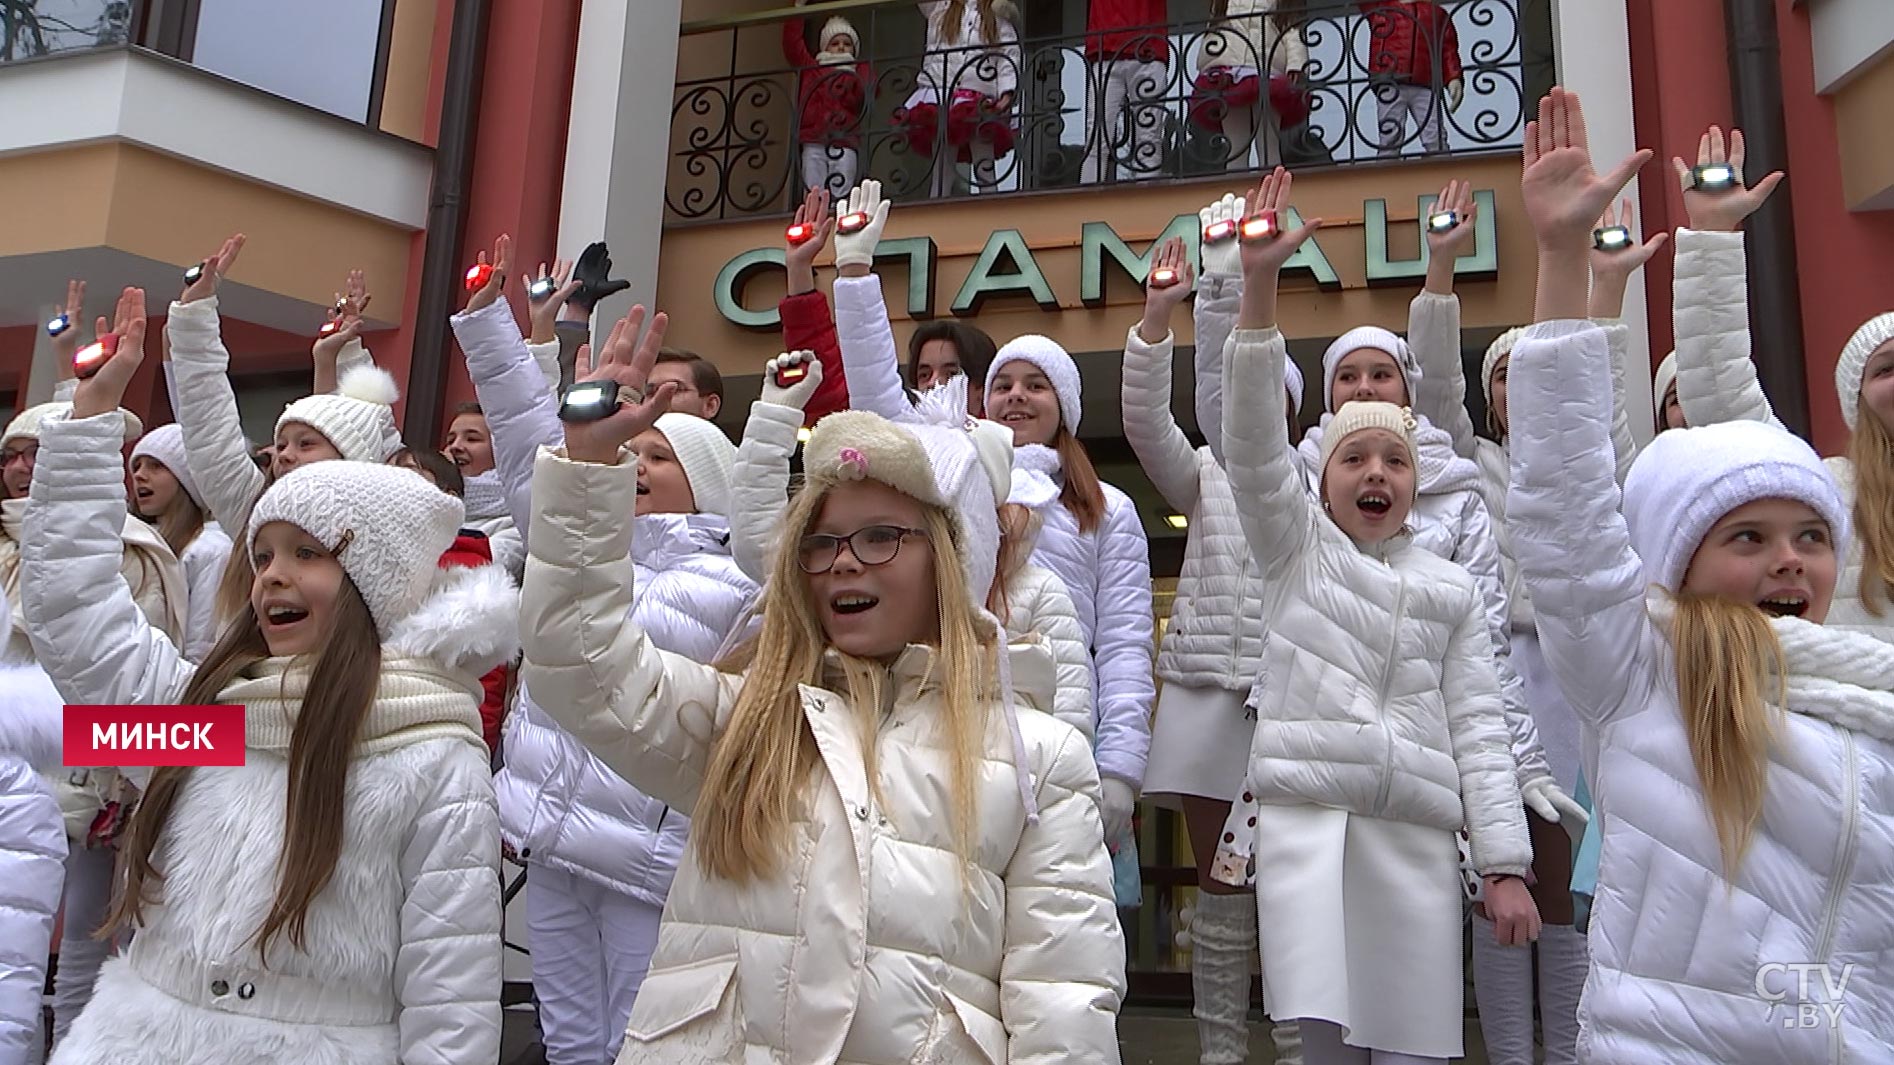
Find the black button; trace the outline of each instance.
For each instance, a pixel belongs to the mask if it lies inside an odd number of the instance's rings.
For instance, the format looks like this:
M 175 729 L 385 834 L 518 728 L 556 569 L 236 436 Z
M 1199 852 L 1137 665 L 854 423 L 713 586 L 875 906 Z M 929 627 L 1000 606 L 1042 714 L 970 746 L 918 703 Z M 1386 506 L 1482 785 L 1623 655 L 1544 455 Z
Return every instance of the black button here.
M 529 847 L 520 849 L 517 853 L 519 858 L 524 859 L 530 858 L 533 850 Z
M 211 982 L 210 989 L 214 996 L 221 997 L 227 994 L 230 989 L 227 981 L 220 979 L 216 979 Z
M 246 1001 L 253 998 L 256 990 L 254 985 L 249 982 L 245 982 L 239 985 L 237 992 L 239 998 Z

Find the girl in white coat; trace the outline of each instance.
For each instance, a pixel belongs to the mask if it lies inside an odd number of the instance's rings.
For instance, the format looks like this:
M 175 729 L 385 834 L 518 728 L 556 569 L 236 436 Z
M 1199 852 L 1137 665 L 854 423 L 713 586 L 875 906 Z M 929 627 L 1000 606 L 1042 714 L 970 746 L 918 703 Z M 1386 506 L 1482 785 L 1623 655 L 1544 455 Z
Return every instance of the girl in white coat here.
M 990 587 L 996 561 L 999 479 L 961 426 L 895 425 L 867 412 L 843 411 L 820 422 L 805 450 L 806 485 L 790 509 L 767 587 L 761 630 L 739 675 L 659 652 L 625 610 L 635 593 L 627 513 L 637 485 L 620 445 L 654 423 L 673 387 L 645 388 L 658 349 L 623 321 L 614 329 L 595 379 L 618 383 L 623 408 L 601 421 L 567 424 L 565 455 L 543 450 L 537 464 L 522 624 L 527 633 L 525 682 L 594 753 L 641 788 L 692 813 L 694 834 L 669 900 L 651 973 L 634 1007 L 620 1065 L 772 1059 L 876 1065 L 1069 1060 L 1116 1062 L 1115 1014 L 1123 986 L 1122 952 L 1099 835 L 1097 779 L 1080 733 L 1042 714 L 1015 709 L 1006 680 L 1043 696 L 1049 689 L 1049 660 L 1039 648 L 1021 648 L 1008 660 L 997 621 L 980 609 L 970 589 Z
M 615 1058 L 655 950 L 663 908 L 689 837 L 690 821 L 684 812 L 626 782 L 560 726 L 533 685 L 524 683 L 504 732 L 504 767 L 496 780 L 504 840 L 529 870 L 526 887 L 527 939 L 543 1044 L 550 1065 L 589 1065 Z M 631 519 L 635 594 L 629 614 L 661 650 L 703 663 L 712 662 L 753 597 L 756 585 L 740 572 L 731 556 L 729 528 L 735 448 L 714 424 L 686 414 L 667 413 L 633 443 L 638 479 Z M 522 338 L 502 289 L 511 271 L 511 240 L 502 236 L 494 251 L 497 281 L 476 293 L 451 323 L 487 417 L 498 493 L 512 504 L 521 531 L 530 528 L 531 465 L 541 446 L 556 446 L 562 437 L 557 400 Z M 662 340 L 663 316 L 651 330 Z
M 57 771 L 61 761 L 62 700 L 43 670 L 32 662 L 15 660 L 0 650 L 0 1064 L 33 1065 L 42 1059 L 43 1039 L 41 1028 L 42 1000 L 54 918 L 60 907 L 67 843 L 60 806 L 40 773 Z M 11 609 L 0 595 L 0 633 L 11 626 Z
M 1106 841 L 1135 868 L 1129 830 L 1148 755 L 1151 711 L 1155 698 L 1152 664 L 1154 637 L 1148 540 L 1134 504 L 1120 489 L 1100 481 L 1077 435 L 1082 407 L 1080 377 L 1073 358 L 1050 338 L 1030 334 L 1004 344 L 989 367 L 985 387 L 987 415 L 1014 431 L 1016 485 L 1031 495 L 1056 486 L 1059 504 L 1048 508 L 1033 559 L 1063 580 L 1077 607 L 1084 637 L 1092 652 L 1097 697 L 1095 755 L 1104 783 Z M 897 372 L 897 354 L 879 279 L 870 272 L 872 253 L 889 214 L 877 181 L 864 181 L 837 210 L 866 217 L 863 228 L 835 236 L 838 276 L 834 288 L 837 327 L 852 406 L 898 420 L 910 408 Z M 1119 900 L 1135 907 L 1135 896 Z
M 216 639 L 215 610 L 217 590 L 232 549 L 231 540 L 215 522 L 208 519 L 201 492 L 191 474 L 179 425 L 167 424 L 144 435 L 133 448 L 130 464 L 134 508 L 140 516 L 153 524 L 182 564 L 187 584 L 187 612 L 181 652 L 190 661 L 202 661 Z
M 1461 894 L 1455 831 L 1465 828 L 1496 934 L 1515 944 L 1535 937 L 1539 919 L 1523 880 L 1531 855 L 1481 591 L 1465 570 L 1415 545 L 1407 524 L 1420 480 L 1411 414 L 1389 403 L 1354 400 L 1335 416 L 1318 457 L 1319 504 L 1288 444 L 1282 386 L 1287 346 L 1275 325 L 1277 274 L 1317 223 L 1243 246 L 1245 286 L 1237 327 L 1226 349 L 1224 379 L 1233 399 L 1224 412 L 1225 459 L 1243 527 L 1269 593 L 1269 625 L 1249 767 L 1214 870 L 1227 883 L 1241 883 L 1253 857 L 1267 1009 L 1272 1018 L 1298 1019 L 1308 1063 L 1442 1061 L 1462 1054 Z M 1249 215 L 1286 209 L 1291 180 L 1279 170 L 1250 195 Z
M 123 876 L 110 927 L 137 929 L 127 953 L 106 963 L 93 998 L 54 1054 L 59 1065 L 273 1061 L 363 1063 L 492 1061 L 500 1049 L 498 824 L 478 712 L 478 674 L 513 652 L 517 595 L 499 567 L 442 571 L 434 566 L 462 520 L 461 505 L 406 469 L 358 463 L 320 463 L 284 476 L 258 501 L 245 540 L 258 572 L 247 611 L 226 630 L 203 665 L 195 667 L 137 613 L 116 577 L 124 499 L 116 402 L 143 357 L 144 294 L 130 289 L 120 303 L 118 354 L 76 390 L 72 417 L 47 422 L 27 520 L 25 609 L 36 652 L 64 696 L 74 703 L 235 704 L 245 708 L 245 765 L 154 771 L 123 844 Z
M 1593 173 L 1577 98 L 1555 88 L 1527 133 L 1523 197 L 1540 245 L 1538 319 L 1513 352 L 1512 535 L 1549 661 L 1584 730 L 1597 769 L 1594 799 L 1604 838 L 1592 924 L 1593 967 L 1581 1008 L 1580 1060 L 1589 1062 L 1882 1061 L 1894 1053 L 1894 976 L 1883 962 L 1894 947 L 1894 661 L 1872 637 L 1828 624 L 1849 529 L 1844 501 L 1811 448 L 1778 428 L 1747 420 L 1662 433 L 1632 468 L 1619 501 L 1602 413 L 1610 404 L 1605 336 L 1582 319 L 1588 222 L 1650 154 L 1638 153 L 1605 178 Z

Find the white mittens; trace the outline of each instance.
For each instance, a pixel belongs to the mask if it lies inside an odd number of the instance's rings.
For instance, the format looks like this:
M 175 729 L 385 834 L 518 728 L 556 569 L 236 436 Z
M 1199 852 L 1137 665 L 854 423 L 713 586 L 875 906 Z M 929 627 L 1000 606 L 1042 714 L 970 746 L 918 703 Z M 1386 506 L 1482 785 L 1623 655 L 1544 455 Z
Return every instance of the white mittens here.
M 1214 242 L 1207 240 L 1200 240 L 1200 260 L 1203 274 L 1241 275 L 1240 243 L 1233 229 L 1228 237 Z M 1233 194 L 1226 194 L 1220 199 L 1209 204 L 1198 212 L 1202 229 L 1206 231 L 1214 224 L 1221 222 L 1240 223 L 1245 209 L 1243 197 Z
M 765 403 L 802 410 L 822 382 L 822 365 L 813 352 L 805 349 L 781 354 L 769 360 L 764 369 L 760 400 Z M 778 384 L 779 373 L 792 379 Z M 799 369 L 803 372 L 799 375 L 795 372 Z
M 872 265 L 874 254 L 887 220 L 890 202 L 882 198 L 880 182 L 867 178 L 837 204 L 837 224 L 834 238 L 836 267 Z

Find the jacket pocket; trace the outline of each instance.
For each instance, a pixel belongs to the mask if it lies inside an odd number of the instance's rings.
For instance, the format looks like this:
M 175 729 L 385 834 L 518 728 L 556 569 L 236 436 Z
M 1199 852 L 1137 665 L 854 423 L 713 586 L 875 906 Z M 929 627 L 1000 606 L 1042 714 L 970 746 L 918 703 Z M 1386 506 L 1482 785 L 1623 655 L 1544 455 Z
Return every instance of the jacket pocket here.
M 732 988 L 739 959 L 733 953 L 675 969 L 651 972 L 639 992 L 627 1029 L 628 1038 L 646 1043 L 675 1036 L 674 1045 L 704 1051 L 733 1051 L 741 1044 L 742 1024 Z
M 945 993 L 945 1002 L 928 1041 L 915 1060 L 918 1065 L 1006 1065 L 1008 1041 L 1004 1025 L 999 1019 L 952 993 Z

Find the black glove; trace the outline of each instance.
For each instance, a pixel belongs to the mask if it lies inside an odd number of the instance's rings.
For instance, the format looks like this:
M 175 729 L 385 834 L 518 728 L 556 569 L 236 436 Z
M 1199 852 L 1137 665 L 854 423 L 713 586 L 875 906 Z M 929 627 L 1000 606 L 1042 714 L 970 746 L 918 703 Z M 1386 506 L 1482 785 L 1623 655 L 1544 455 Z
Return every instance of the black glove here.
M 622 279 L 613 280 L 609 278 L 613 265 L 606 245 L 603 241 L 592 243 L 585 248 L 574 267 L 573 278 L 582 284 L 567 301 L 579 306 L 589 314 L 594 312 L 597 302 L 630 288 L 630 282 Z

